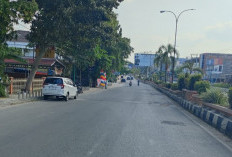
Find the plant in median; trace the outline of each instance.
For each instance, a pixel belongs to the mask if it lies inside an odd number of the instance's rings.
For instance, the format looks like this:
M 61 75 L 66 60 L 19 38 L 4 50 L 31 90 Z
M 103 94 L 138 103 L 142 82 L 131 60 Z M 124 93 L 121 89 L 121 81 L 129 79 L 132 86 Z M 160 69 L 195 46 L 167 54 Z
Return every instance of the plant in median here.
M 186 75 L 182 74 L 180 76 L 179 74 L 178 81 L 178 89 L 181 90 L 184 88 L 185 88 L 185 76 Z
M 165 86 L 166 88 L 170 89 L 171 87 L 171 83 L 166 83 Z
M 225 83 L 221 83 L 223 82 L 219 83 L 215 83 L 211 85 L 215 87 L 226 88 L 230 88 L 231 86 L 231 84 Z
M 171 84 L 171 89 L 174 90 L 178 90 L 178 83 L 175 83 Z
M 194 90 L 195 90 L 200 94 L 207 91 L 208 88 L 209 90 L 210 86 L 210 85 L 208 81 L 197 81 L 194 86 Z
M 228 96 L 222 92 L 220 92 L 222 91 L 217 89 L 215 90 L 206 90 L 208 91 L 204 93 L 203 92 L 201 96 L 205 102 L 216 104 L 222 105 L 224 106 L 228 106 Z
M 228 101 L 230 106 L 229 106 L 231 110 L 232 108 L 232 86 L 229 90 L 228 95 Z
M 194 90 L 194 86 L 196 82 L 201 80 L 202 76 L 201 74 L 193 74 L 195 75 L 191 75 L 189 80 L 188 89 L 190 90 Z

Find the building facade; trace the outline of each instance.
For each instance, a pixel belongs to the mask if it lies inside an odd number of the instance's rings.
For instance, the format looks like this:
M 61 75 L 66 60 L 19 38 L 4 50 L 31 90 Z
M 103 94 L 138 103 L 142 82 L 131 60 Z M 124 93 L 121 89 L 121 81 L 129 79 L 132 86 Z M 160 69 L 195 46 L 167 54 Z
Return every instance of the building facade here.
M 200 66 L 202 69 L 204 73 L 204 79 L 210 80 L 212 82 L 223 82 L 230 78 L 232 74 L 232 54 L 228 54 L 212 53 L 204 53 L 200 55 Z

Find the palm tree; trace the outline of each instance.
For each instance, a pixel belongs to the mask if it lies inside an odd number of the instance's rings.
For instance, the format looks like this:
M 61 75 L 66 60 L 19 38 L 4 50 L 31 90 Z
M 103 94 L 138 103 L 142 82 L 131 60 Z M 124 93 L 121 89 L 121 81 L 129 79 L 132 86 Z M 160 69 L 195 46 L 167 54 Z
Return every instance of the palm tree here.
M 188 62 L 185 62 L 183 66 L 182 66 L 179 68 L 183 71 L 185 69 L 187 69 L 190 75 L 191 74 L 194 72 L 198 72 L 202 74 L 203 74 L 203 73 L 202 69 L 198 67 L 194 68 L 194 62 L 192 61 Z
M 162 55 L 163 57 L 163 49 L 162 51 L 161 46 L 156 53 L 156 56 L 154 60 L 154 64 L 155 66 L 160 68 L 159 72 L 160 74 L 160 81 L 162 78 L 161 74 L 162 72 L 163 59 Z
M 174 51 L 173 47 L 169 44 L 166 46 L 162 46 L 163 52 L 164 50 L 163 57 L 163 61 L 165 65 L 165 82 L 167 82 L 167 72 L 169 67 L 171 63 L 171 55 Z
M 167 80 L 167 71 L 171 63 L 172 63 L 171 56 L 174 51 L 174 47 L 170 44 L 169 44 L 166 46 L 162 45 L 158 50 L 156 53 L 157 56 L 156 57 L 154 61 L 154 62 L 156 66 L 160 66 L 160 73 L 162 70 L 163 63 L 165 66 L 165 83 Z

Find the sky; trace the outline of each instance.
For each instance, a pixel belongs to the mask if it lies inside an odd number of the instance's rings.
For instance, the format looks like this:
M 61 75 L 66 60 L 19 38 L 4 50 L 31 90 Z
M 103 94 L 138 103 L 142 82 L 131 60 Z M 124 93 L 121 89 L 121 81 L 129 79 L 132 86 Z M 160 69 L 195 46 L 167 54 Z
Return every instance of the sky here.
M 148 52 L 155 53 L 161 45 L 174 44 L 175 28 L 175 18 L 173 14 L 169 13 L 160 13 L 161 10 L 167 10 L 172 11 L 178 15 L 182 11 L 188 9 L 197 9 L 193 11 L 184 12 L 180 17 L 178 22 L 177 45 L 176 49 L 180 52 L 180 57 L 189 57 L 193 54 L 199 54 L 208 52 L 215 53 L 232 53 L 232 12 L 231 8 L 232 4 L 232 0 L 155 0 L 124 0 L 115 12 L 118 14 L 118 19 L 123 31 L 123 36 L 131 39 L 131 44 L 134 49 L 134 53 L 139 53 Z M 132 54 L 128 60 L 133 61 L 134 54 Z

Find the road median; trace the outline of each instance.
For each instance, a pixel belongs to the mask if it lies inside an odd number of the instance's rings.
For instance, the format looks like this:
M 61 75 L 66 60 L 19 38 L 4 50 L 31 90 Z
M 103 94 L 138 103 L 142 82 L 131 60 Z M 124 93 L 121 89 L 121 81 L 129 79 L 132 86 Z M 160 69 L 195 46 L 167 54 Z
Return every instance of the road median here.
M 155 83 L 148 81 L 144 81 L 145 84 L 149 84 L 150 85 L 162 93 L 166 95 L 182 106 L 182 107 L 202 120 L 218 130 L 229 137 L 232 138 L 232 118 L 230 115 L 226 115 L 225 112 L 220 112 L 214 108 L 210 108 L 209 103 L 208 106 L 204 105 L 200 105 L 194 102 L 189 101 L 185 99 L 177 94 L 175 94 L 169 90 L 166 89 L 156 85 Z

